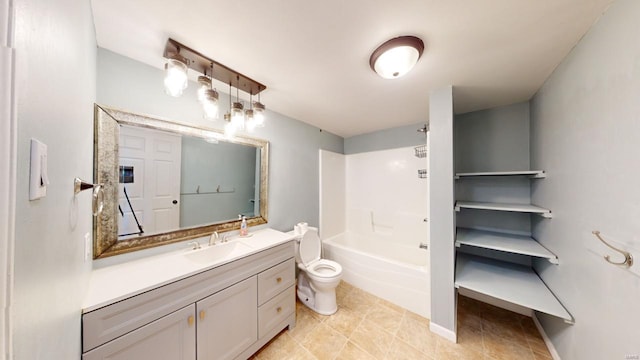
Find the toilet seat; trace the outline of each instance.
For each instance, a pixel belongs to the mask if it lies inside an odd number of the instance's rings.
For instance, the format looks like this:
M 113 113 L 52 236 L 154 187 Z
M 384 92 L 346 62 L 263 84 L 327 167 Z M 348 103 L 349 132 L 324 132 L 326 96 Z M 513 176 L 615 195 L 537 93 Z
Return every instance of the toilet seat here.
M 325 259 L 320 259 L 308 265 L 305 270 L 311 275 L 320 278 L 325 279 L 329 279 L 341 276 L 342 272 L 342 268 L 341 265 L 331 260 Z
M 326 280 L 338 277 L 342 274 L 342 266 L 334 261 L 326 259 L 321 259 L 321 242 L 316 231 L 308 230 L 304 234 L 300 240 L 299 249 L 299 255 L 305 270 L 312 276 Z

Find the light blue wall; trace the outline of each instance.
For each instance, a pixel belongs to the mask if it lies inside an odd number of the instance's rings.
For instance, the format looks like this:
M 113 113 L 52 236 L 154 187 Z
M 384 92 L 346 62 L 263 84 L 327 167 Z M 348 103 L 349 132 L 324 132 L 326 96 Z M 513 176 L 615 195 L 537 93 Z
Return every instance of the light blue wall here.
M 187 227 L 212 223 L 212 219 L 221 220 L 237 219 L 238 215 L 242 214 L 248 217 L 253 216 L 255 191 L 256 168 L 256 148 L 251 146 L 229 143 L 222 141 L 216 144 L 210 143 L 201 138 L 186 136 L 182 136 L 180 191 L 180 227 Z
M 69 0 L 39 1 L 15 0 L 15 33 L 17 116 L 17 165 L 14 273 L 12 308 L 14 359 L 81 359 L 81 307 L 88 285 L 91 261 L 84 261 L 84 235 L 92 232 L 91 192 L 83 192 L 74 198 L 73 189 L 74 176 L 92 181 L 93 117 L 93 104 L 95 100 L 96 66 L 96 43 L 90 2 Z M 35 138 L 48 145 L 48 171 L 50 181 L 45 198 L 33 201 L 28 200 L 30 138 Z
M 275 112 L 267 110 L 266 126 L 257 130 L 251 136 L 270 141 L 269 186 L 269 226 L 279 230 L 290 230 L 296 222 L 305 221 L 314 226 L 318 226 L 319 210 L 319 180 L 318 149 L 325 149 L 343 154 L 344 146 L 344 139 L 338 136 Z M 163 71 L 104 49 L 98 49 L 97 90 L 97 102 L 103 105 L 133 112 L 219 129 L 223 128 L 223 120 L 212 122 L 203 119 L 201 109 L 196 96 L 196 83 L 192 81 L 181 98 L 172 98 L 164 93 L 163 84 Z M 221 109 L 228 109 L 228 96 L 221 92 Z M 261 98 L 268 108 L 268 89 Z
M 422 128 L 425 123 L 392 128 L 346 138 L 344 141 L 344 153 L 349 154 L 398 148 L 425 144 L 426 140 L 425 133 L 417 132 L 417 129 Z
M 528 102 L 524 102 L 495 108 L 457 115 L 454 120 L 454 139 L 456 172 L 471 172 L 529 170 L 529 133 L 530 123 Z M 522 204 L 531 203 L 530 192 L 531 179 L 524 177 L 493 178 L 462 178 L 456 181 L 456 200 L 486 202 L 496 202 Z M 527 214 L 476 210 L 464 210 L 457 214 L 456 222 L 459 227 L 478 228 L 489 230 L 514 232 L 529 235 L 531 231 L 531 216 Z M 529 264 L 529 257 L 508 256 L 503 258 Z
M 591 231 L 600 230 L 605 238 L 640 254 L 640 192 L 639 188 L 640 168 L 640 2 L 636 0 L 617 0 L 558 67 L 531 101 L 531 165 L 548 171 L 547 178 L 533 184 L 532 201 L 553 211 L 554 219 L 533 222 L 533 231 L 536 238 L 559 257 L 560 265 L 536 264 L 536 268 L 542 278 L 575 318 L 575 325 L 568 325 L 553 317 L 541 316 L 543 327 L 563 359 L 622 359 L 640 355 L 640 277 L 629 270 L 606 263 L 601 255 L 610 253 L 617 260 L 621 257 L 598 243 Z
M 443 330 L 439 333 L 455 338 L 456 325 L 454 275 L 455 254 L 454 239 L 455 220 L 454 211 L 454 195 L 453 118 L 453 101 L 452 86 L 433 91 L 430 95 L 430 108 L 429 112 L 431 128 L 429 135 L 429 173 L 428 177 L 430 193 L 429 213 L 430 229 L 429 237 L 431 252 L 431 330 Z

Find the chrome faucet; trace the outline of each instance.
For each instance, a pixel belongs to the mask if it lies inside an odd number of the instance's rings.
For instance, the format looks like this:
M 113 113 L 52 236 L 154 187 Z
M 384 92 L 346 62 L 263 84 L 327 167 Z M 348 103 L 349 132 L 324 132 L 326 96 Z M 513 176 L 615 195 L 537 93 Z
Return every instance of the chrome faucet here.
M 209 246 L 215 245 L 218 241 L 219 239 L 219 235 L 217 231 L 216 231 L 212 233 L 209 239 Z
M 193 242 L 188 243 L 189 246 L 192 246 L 192 249 L 195 250 L 201 249 L 201 247 L 199 243 L 200 242 L 195 241 Z
M 419 248 L 427 250 L 428 248 L 428 244 L 420 242 L 422 243 L 419 244 Z

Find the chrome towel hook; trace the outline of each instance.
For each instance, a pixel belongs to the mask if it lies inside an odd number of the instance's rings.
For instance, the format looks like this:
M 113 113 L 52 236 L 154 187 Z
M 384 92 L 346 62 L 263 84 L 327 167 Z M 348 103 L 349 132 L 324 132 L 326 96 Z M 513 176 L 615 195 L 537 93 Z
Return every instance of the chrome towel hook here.
M 617 248 L 611 245 L 604 240 L 600 235 L 600 231 L 595 230 L 591 232 L 603 243 L 608 247 L 620 253 L 625 257 L 624 261 L 620 262 L 615 262 L 610 260 L 610 255 L 605 255 L 604 257 L 606 261 L 612 264 L 617 265 L 624 266 L 628 268 L 633 265 L 633 256 L 628 252 Z
M 80 192 L 89 189 L 93 189 L 92 200 L 92 208 L 93 216 L 98 216 L 102 212 L 104 205 L 104 191 L 103 184 L 95 184 L 84 181 L 76 177 L 74 180 L 74 195 L 76 195 Z

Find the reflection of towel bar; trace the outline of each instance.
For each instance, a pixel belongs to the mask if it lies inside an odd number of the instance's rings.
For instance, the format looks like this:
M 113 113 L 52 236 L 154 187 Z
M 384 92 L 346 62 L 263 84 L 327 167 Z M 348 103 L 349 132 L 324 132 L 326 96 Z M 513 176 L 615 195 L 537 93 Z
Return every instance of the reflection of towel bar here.
M 227 191 L 222 191 L 204 192 L 200 192 L 184 193 L 180 193 L 180 195 L 195 195 L 212 194 L 216 194 L 231 193 L 235 193 L 235 189 Z

